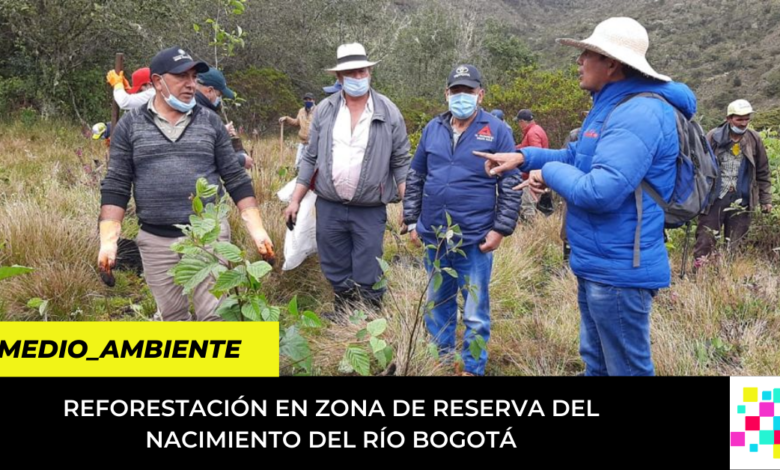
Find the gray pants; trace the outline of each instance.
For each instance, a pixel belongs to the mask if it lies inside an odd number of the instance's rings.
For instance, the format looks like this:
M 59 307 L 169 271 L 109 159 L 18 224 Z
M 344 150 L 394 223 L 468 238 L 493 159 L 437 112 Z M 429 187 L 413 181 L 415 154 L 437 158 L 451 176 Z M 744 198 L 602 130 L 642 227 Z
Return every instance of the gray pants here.
M 532 197 L 530 189 L 527 189 L 522 192 L 521 201 L 521 207 L 520 214 L 524 219 L 528 220 L 532 220 L 538 214 L 537 207 L 537 201 Z
M 380 299 L 385 290 L 374 290 L 373 285 L 380 279 L 381 269 L 376 258 L 381 258 L 383 251 L 383 237 L 387 219 L 386 206 L 362 207 L 333 202 L 318 197 L 316 203 L 317 224 L 316 231 L 317 243 L 322 272 L 331 284 L 336 294 L 343 294 L 357 288 L 364 299 Z
M 140 230 L 137 239 L 137 243 L 142 259 L 146 281 L 154 297 L 157 304 L 158 311 L 162 316 L 163 321 L 187 321 L 193 319 L 189 313 L 189 299 L 183 292 L 183 287 L 174 284 L 173 277 L 166 273 L 181 260 L 181 255 L 170 250 L 170 245 L 184 238 L 170 238 L 162 237 Z M 214 312 L 222 300 L 216 298 L 209 292 L 215 281 L 210 277 L 194 289 L 192 295 L 196 318 L 200 321 L 219 321 L 222 319 Z M 219 241 L 230 241 L 230 228 L 226 219 L 222 221 Z

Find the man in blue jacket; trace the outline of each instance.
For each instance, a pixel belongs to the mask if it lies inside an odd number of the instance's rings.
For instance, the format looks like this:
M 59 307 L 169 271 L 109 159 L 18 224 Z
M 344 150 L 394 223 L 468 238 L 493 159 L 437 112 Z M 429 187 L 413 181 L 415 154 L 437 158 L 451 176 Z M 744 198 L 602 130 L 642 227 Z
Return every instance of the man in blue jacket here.
M 524 171 L 533 170 L 524 186 L 536 192 L 547 186 L 561 195 L 568 204 L 566 229 L 571 249 L 571 268 L 578 278 L 578 301 L 581 313 L 580 352 L 586 366 L 585 375 L 654 375 L 651 355 L 649 318 L 653 298 L 659 288 L 668 287 L 671 279 L 669 261 L 663 238 L 664 216 L 662 208 L 646 193 L 638 202 L 633 191 L 645 180 L 666 200 L 670 200 L 676 177 L 675 163 L 679 148 L 674 106 L 689 118 L 696 112 L 696 99 L 690 89 L 653 70 L 645 58 L 649 40 L 645 28 L 631 18 L 611 18 L 599 24 L 589 38 L 582 41 L 559 39 L 559 43 L 583 49 L 578 59 L 580 87 L 592 93 L 593 107 L 583 124 L 578 141 L 561 150 L 527 148 L 518 154 L 495 155 L 479 154 L 487 159 L 488 171 L 499 173 L 519 166 Z M 638 267 L 633 261 L 638 203 L 643 209 Z M 643 91 L 661 95 L 667 102 L 651 97 L 630 97 Z
M 440 287 L 431 282 L 428 296 L 435 306 L 424 320 L 442 355 L 452 354 L 455 349 L 455 334 L 457 319 L 457 294 L 460 289 L 464 298 L 463 320 L 466 327 L 463 347 L 464 375 L 484 375 L 488 354 L 484 347 L 479 348 L 479 354 L 471 354 L 470 345 L 475 341 L 484 346 L 490 338 L 490 311 L 488 287 L 492 270 L 492 251 L 498 248 L 503 238 L 512 234 L 517 222 L 521 193 L 513 191 L 512 187 L 521 182 L 518 170 L 509 171 L 498 177 L 486 175 L 481 161 L 473 157 L 473 152 L 510 152 L 515 149 L 512 134 L 503 121 L 479 108 L 484 95 L 480 70 L 471 65 L 460 65 L 450 73 L 445 92 L 450 110 L 429 121 L 423 132 L 406 179 L 407 190 L 404 200 L 404 231 L 408 230 L 417 245 L 421 237 L 425 244 L 436 246 L 426 250 L 426 268 L 430 276 L 437 262 L 442 271 Z M 456 224 L 460 230 L 449 231 Z

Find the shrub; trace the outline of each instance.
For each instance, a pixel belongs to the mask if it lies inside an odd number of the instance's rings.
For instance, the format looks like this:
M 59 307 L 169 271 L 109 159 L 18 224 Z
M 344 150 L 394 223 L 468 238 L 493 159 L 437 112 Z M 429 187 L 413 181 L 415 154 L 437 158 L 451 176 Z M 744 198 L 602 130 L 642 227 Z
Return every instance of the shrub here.
M 279 117 L 284 115 L 295 116 L 302 103 L 294 91 L 289 77 L 285 74 L 274 69 L 250 67 L 247 69 L 229 74 L 227 78 L 228 85 L 243 99 L 233 103 L 228 110 L 230 119 L 238 125 L 257 130 L 261 132 L 267 128 L 277 126 Z
M 568 69 L 552 71 L 541 70 L 534 67 L 527 67 L 519 70 L 517 76 L 511 86 L 505 87 L 498 85 L 490 86 L 483 103 L 486 109 L 498 108 L 503 110 L 508 120 L 521 109 L 527 108 L 533 111 L 536 122 L 544 128 L 548 136 L 551 148 L 561 147 L 570 131 L 581 126 L 581 112 L 591 109 L 590 98 L 587 93 L 580 89 L 574 67 Z

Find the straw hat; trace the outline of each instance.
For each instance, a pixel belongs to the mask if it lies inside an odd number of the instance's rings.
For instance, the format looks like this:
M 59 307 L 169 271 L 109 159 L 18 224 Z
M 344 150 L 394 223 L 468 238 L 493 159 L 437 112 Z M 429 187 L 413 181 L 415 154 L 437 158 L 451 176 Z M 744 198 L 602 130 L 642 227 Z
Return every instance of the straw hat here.
M 650 66 L 645 57 L 649 44 L 649 39 L 646 29 L 634 19 L 625 17 L 615 17 L 606 20 L 597 25 L 590 37 L 581 41 L 567 38 L 560 38 L 555 41 L 561 44 L 594 51 L 623 63 L 650 77 L 666 82 L 671 81 L 670 77 L 658 73 Z
M 337 50 L 337 63 L 336 67 L 326 70 L 332 73 L 349 70 L 359 69 L 367 67 L 371 67 L 380 62 L 379 61 L 373 62 L 368 61 L 367 55 L 364 46 L 358 43 L 340 45 Z

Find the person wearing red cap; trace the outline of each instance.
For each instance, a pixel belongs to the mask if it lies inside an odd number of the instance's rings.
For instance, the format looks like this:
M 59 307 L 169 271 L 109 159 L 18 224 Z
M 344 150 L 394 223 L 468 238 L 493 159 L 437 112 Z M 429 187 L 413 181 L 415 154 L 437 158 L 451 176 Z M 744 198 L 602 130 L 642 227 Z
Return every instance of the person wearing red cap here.
M 141 106 L 147 103 L 156 93 L 151 80 L 149 67 L 137 69 L 132 75 L 132 88 L 124 77 L 124 72 L 116 73 L 116 70 L 110 70 L 106 77 L 107 81 L 113 88 L 114 99 L 120 108 L 127 111 Z

